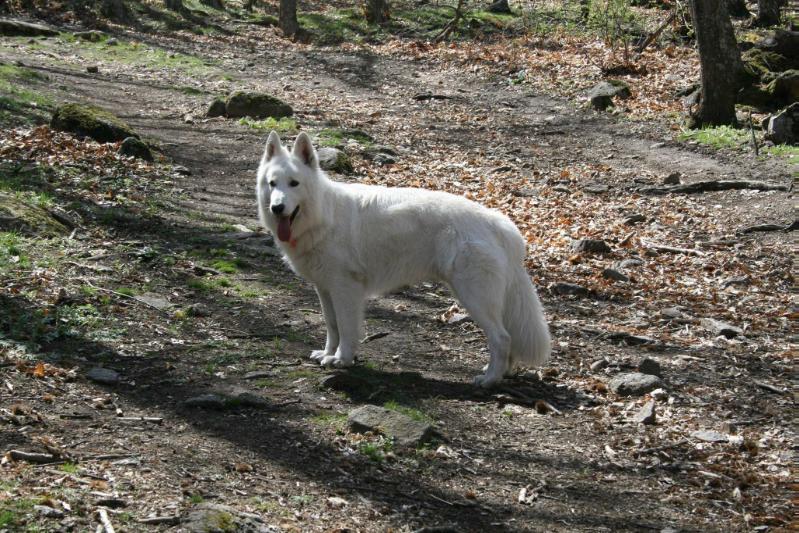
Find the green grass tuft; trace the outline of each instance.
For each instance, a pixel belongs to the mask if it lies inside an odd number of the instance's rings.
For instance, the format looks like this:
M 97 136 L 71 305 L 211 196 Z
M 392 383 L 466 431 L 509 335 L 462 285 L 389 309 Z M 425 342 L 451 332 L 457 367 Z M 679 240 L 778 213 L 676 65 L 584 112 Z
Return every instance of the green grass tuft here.
M 298 132 L 298 127 L 295 119 L 285 117 L 278 120 L 272 117 L 268 117 L 262 120 L 255 120 L 248 117 L 239 119 L 238 123 L 242 125 L 247 126 L 253 129 L 269 131 L 274 130 L 286 134 L 292 134 Z

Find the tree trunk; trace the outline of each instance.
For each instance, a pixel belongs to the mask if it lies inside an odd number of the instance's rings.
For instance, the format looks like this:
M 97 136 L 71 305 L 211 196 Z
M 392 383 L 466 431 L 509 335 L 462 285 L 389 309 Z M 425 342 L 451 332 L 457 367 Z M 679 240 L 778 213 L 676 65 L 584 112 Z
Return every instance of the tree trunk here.
M 389 8 L 387 0 L 366 0 L 364 8 L 367 20 L 373 24 L 383 24 L 389 19 Z
M 747 8 L 745 0 L 727 0 L 727 8 L 730 15 L 735 18 L 748 18 L 751 14 Z
M 779 0 L 758 0 L 758 15 L 755 21 L 755 25 L 762 27 L 774 26 L 779 24 L 780 20 L 780 5 Z
M 165 0 L 165 4 L 168 10 L 169 9 L 175 11 L 183 11 L 184 7 L 182 3 L 182 0 Z
M 101 7 L 101 13 L 110 19 L 120 22 L 124 22 L 128 20 L 130 14 L 123 0 L 103 0 Z
M 698 110 L 693 118 L 696 122 L 695 126 L 714 125 L 736 125 L 735 104 L 742 77 L 743 69 L 740 53 L 737 46 L 731 21 L 726 9 L 726 0 L 693 0 L 691 4 L 694 24 L 698 46 L 701 69 L 701 97 Z
M 299 32 L 299 24 L 297 18 L 297 0 L 280 0 L 279 11 L 279 25 L 281 30 L 286 37 L 293 37 Z

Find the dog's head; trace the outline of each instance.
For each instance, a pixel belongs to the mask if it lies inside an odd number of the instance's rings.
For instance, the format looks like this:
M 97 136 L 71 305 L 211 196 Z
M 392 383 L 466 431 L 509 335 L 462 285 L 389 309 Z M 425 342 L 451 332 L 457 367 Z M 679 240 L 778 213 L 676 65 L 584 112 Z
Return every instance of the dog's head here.
M 319 167 L 317 155 L 309 137 L 302 131 L 296 139 L 291 154 L 284 148 L 277 133 L 273 130 L 268 138 L 265 150 L 258 169 L 257 188 L 260 221 L 275 234 L 280 241 L 291 242 L 297 225 L 304 215 L 303 210 L 309 210 L 310 192 L 309 187 L 314 180 L 318 179 Z

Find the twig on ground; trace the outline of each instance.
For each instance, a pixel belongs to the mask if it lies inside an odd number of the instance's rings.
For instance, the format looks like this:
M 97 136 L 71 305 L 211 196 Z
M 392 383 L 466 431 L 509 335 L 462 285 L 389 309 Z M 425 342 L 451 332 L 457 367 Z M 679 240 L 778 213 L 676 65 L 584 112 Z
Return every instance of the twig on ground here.
M 115 533 L 114 528 L 108 516 L 107 511 L 103 508 L 99 508 L 97 512 L 100 521 L 102 526 L 105 533 Z
M 147 422 L 154 423 L 159 425 L 163 422 L 163 418 L 157 417 L 145 417 L 117 417 L 117 420 L 124 421 L 128 421 L 135 422 L 133 421 L 142 422 Z
M 382 331 L 384 332 L 379 332 L 366 336 L 361 342 L 361 343 L 367 343 L 381 338 L 386 336 L 390 334 L 390 332 L 386 331 Z
M 157 525 L 161 524 L 174 525 L 178 524 L 180 521 L 180 515 L 174 515 L 172 516 L 158 516 L 140 519 L 137 520 L 138 523 L 152 525 Z
M 25 452 L 18 450 L 11 450 L 6 454 L 9 458 L 15 461 L 26 461 L 26 462 L 43 464 L 56 462 L 62 459 L 51 454 Z
M 639 45 L 636 51 L 637 51 L 638 58 L 648 46 L 653 43 L 668 25 L 672 23 L 677 16 L 677 10 L 674 10 L 668 18 L 656 29 L 647 37 L 641 45 Z
M 685 438 L 670 444 L 633 451 L 633 455 L 640 455 L 658 452 L 673 448 L 678 447 L 689 442 L 689 439 Z
M 759 147 L 755 135 L 752 120 L 752 114 L 750 109 L 749 114 L 749 127 L 751 135 L 751 141 L 755 157 L 759 157 Z
M 662 187 L 652 187 L 640 189 L 642 193 L 651 194 L 688 193 L 686 194 L 694 193 L 709 192 L 731 190 L 749 190 L 772 191 L 788 191 L 789 187 L 785 185 L 776 184 L 759 181 L 737 180 L 711 180 L 709 181 L 701 181 L 693 183 Z
M 642 241 L 642 245 L 650 249 L 660 252 L 664 252 L 684 254 L 693 255 L 701 257 L 705 255 L 704 253 L 698 250 L 675 247 L 660 244 L 646 241 Z

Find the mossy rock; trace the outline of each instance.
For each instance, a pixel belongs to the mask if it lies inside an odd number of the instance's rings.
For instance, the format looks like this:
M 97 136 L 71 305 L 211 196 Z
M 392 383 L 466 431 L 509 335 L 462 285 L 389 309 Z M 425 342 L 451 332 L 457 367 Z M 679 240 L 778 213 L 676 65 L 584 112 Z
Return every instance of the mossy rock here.
M 766 87 L 766 91 L 778 102 L 787 105 L 794 103 L 799 101 L 799 70 L 789 70 L 782 73 Z
M 225 116 L 227 112 L 227 108 L 226 104 L 223 100 L 219 98 L 215 98 L 209 106 L 206 116 L 210 118 L 222 116 Z
M 121 141 L 129 137 L 140 138 L 130 126 L 120 119 L 107 111 L 92 106 L 81 104 L 71 103 L 59 106 L 54 113 L 50 125 L 53 129 L 72 133 L 82 137 L 89 137 L 99 142 L 114 142 Z
M 45 237 L 55 237 L 69 233 L 69 229 L 54 218 L 44 209 L 30 204 L 18 198 L 16 194 L 5 192 L 0 192 L 0 231 L 16 231 L 24 234 Z
M 775 52 L 763 50 L 758 48 L 753 48 L 741 54 L 747 74 L 759 79 L 770 73 L 781 72 L 787 68 L 789 64 L 788 60 L 783 56 Z
M 123 141 L 118 151 L 121 155 L 130 156 L 152 162 L 154 160 L 153 155 L 148 145 L 136 137 L 126 137 Z
M 342 150 L 331 147 L 323 147 L 318 150 L 317 154 L 319 165 L 322 169 L 340 173 L 351 173 L 353 170 L 353 166 L 350 157 Z
M 235 118 L 250 117 L 256 119 L 263 119 L 268 117 L 272 117 L 277 119 L 292 116 L 293 112 L 291 106 L 277 98 L 267 94 L 261 93 L 249 93 L 240 91 L 231 94 L 226 104 L 226 113 L 229 118 Z

